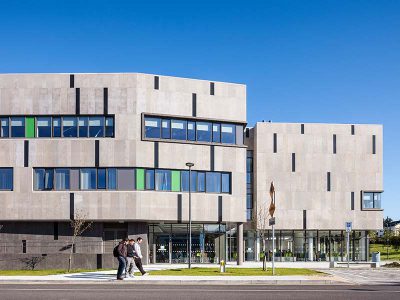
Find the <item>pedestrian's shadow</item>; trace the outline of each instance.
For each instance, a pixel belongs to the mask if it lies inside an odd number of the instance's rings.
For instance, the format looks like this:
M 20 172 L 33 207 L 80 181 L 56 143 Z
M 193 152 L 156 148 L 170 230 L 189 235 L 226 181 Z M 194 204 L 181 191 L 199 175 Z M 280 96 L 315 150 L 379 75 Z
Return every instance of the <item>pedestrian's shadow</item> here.
M 84 279 L 103 280 L 107 280 L 114 279 L 116 276 L 116 274 L 98 273 L 86 272 L 88 273 L 83 273 L 67 275 L 65 276 L 66 278 L 77 279 Z

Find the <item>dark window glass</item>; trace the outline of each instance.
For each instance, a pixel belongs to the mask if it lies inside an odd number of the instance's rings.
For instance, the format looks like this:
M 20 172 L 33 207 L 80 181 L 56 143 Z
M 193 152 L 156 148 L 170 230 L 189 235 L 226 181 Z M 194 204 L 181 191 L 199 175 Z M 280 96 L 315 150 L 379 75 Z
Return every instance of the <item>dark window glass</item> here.
M 0 137 L 7 138 L 5 137 L 9 137 L 9 119 L 7 118 L 0 118 L 0 122 L 1 126 L 0 131 Z
M 223 124 L 221 126 L 221 142 L 224 143 L 231 144 L 235 144 L 235 135 L 236 137 L 235 129 L 235 125 Z
M 183 120 L 172 120 L 171 123 L 171 129 L 172 139 L 179 140 L 186 140 L 186 134 L 187 122 Z
M 35 169 L 34 172 L 34 189 L 37 190 L 52 190 L 53 188 L 53 169 Z
M 25 137 L 25 118 L 23 117 L 12 117 L 11 120 L 11 137 Z
M 96 189 L 96 181 L 97 173 L 95 168 L 90 168 L 85 169 L 81 169 L 80 172 L 80 189 L 83 190 L 92 190 Z
M 70 188 L 70 170 L 68 169 L 55 169 L 55 189 L 58 190 L 69 190 Z
M 197 141 L 210 142 L 211 142 L 211 135 L 212 137 L 211 130 L 211 123 L 205 122 L 196 122 L 197 140 Z
M 188 192 L 189 190 L 189 171 L 181 171 L 181 190 L 185 192 Z M 191 171 L 191 192 L 196 192 L 197 174 L 197 172 L 195 171 Z
M 248 157 L 246 163 L 247 165 L 246 166 L 247 172 L 253 172 L 253 159 Z
M 147 118 L 146 116 L 145 121 L 145 137 L 148 138 L 160 138 L 161 136 L 161 122 L 159 118 Z
M 212 131 L 212 141 L 217 143 L 221 142 L 221 125 L 219 124 L 214 123 L 212 126 L 213 130 Z
M 223 173 L 221 174 L 222 178 L 222 184 L 221 189 L 222 193 L 230 193 L 230 174 L 227 173 Z
M 63 136 L 66 137 L 77 137 L 78 132 L 77 129 L 77 118 L 75 117 L 63 117 L 63 121 L 62 119 L 63 125 Z
M 115 168 L 108 168 L 107 171 L 107 188 L 110 190 L 116 190 L 117 182 L 117 173 Z
M 197 177 L 197 191 L 200 192 L 205 192 L 205 172 L 198 172 Z
M 98 169 L 97 180 L 97 188 L 100 189 L 106 189 L 106 169 Z
M 195 126 L 195 122 L 189 121 L 188 120 L 187 127 L 187 139 L 190 141 L 195 141 L 196 139 L 196 133 Z
M 37 120 L 37 137 L 51 137 L 52 135 L 51 117 L 38 117 Z
M 114 135 L 114 119 L 110 117 L 107 117 L 105 121 L 105 136 L 108 137 L 113 137 Z
M 156 170 L 155 173 L 155 190 L 168 191 L 172 190 L 171 189 L 171 171 L 169 170 Z
M 11 168 L 0 168 L 0 190 L 13 190 L 13 169 Z
M 61 137 L 61 118 L 59 117 L 55 117 L 57 118 L 53 118 L 53 137 Z
M 154 190 L 154 170 L 150 169 L 146 169 L 145 172 L 145 185 L 146 190 Z
M 89 120 L 89 136 L 92 137 L 104 137 L 104 117 L 90 117 Z
M 251 194 L 249 195 L 247 195 L 246 200 L 246 205 L 247 209 L 252 209 L 253 207 L 253 199 Z
M 172 121 L 168 120 L 163 119 L 161 122 L 162 124 L 162 128 L 161 137 L 164 139 L 170 139 L 171 137 L 171 130 L 170 126 L 171 122 Z
M 88 137 L 88 117 L 79 117 L 78 125 L 79 127 L 79 137 Z
M 206 191 L 209 193 L 220 193 L 221 191 L 221 173 L 213 172 L 207 172 L 206 175 Z

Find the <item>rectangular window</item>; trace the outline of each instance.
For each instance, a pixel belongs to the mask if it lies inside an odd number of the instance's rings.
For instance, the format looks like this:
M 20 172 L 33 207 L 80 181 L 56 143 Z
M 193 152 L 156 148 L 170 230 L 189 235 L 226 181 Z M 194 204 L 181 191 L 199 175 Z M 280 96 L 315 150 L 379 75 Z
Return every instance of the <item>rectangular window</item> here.
M 158 90 L 159 88 L 159 76 L 154 76 L 154 89 Z
M 186 135 L 187 121 L 183 120 L 172 120 L 171 123 L 171 131 L 172 139 L 179 140 L 186 140 Z
M 273 135 L 273 152 L 276 153 L 277 153 L 277 135 L 275 132 Z
M 171 138 L 171 134 L 170 125 L 171 121 L 169 120 L 164 120 L 163 118 L 162 122 L 162 126 L 161 137 L 164 139 L 169 139 Z
M 351 210 L 354 210 L 354 200 L 355 202 L 354 196 L 354 192 L 351 192 Z
M 88 117 L 79 117 L 78 125 L 79 127 L 79 137 L 88 137 Z
M 1 123 L 0 132 L 0 137 L 4 138 L 8 138 L 9 136 L 9 119 L 7 118 L 0 118 L 0 125 Z
M 222 179 L 221 190 L 222 193 L 228 193 L 232 192 L 230 190 L 231 183 L 230 185 L 230 174 L 228 173 L 222 173 L 221 175 Z
M 110 190 L 116 190 L 117 186 L 117 170 L 114 168 L 108 168 L 107 171 L 107 189 Z
M 301 124 L 301 134 L 304 134 L 304 124 Z
M 336 154 L 336 134 L 333 134 L 333 154 Z
M 206 175 L 206 189 L 207 193 L 220 193 L 221 191 L 221 173 L 213 172 L 207 172 Z
M 97 174 L 97 170 L 94 168 L 88 168 L 86 169 L 81 169 L 80 172 L 80 189 L 83 190 L 95 190 L 97 186 L 96 180 Z
M 61 137 L 61 118 L 59 117 L 54 117 L 53 120 L 53 137 Z
M 51 190 L 53 189 L 54 175 L 54 170 L 52 169 L 35 169 L 34 172 L 34 190 Z
M 154 190 L 155 187 L 154 176 L 155 173 L 153 169 L 146 169 L 145 172 L 145 186 L 146 190 Z
M 189 190 L 189 171 L 181 171 L 181 191 L 186 192 L 190 191 Z M 191 183 L 190 181 L 191 187 L 191 192 L 195 192 L 197 191 L 196 187 L 197 179 L 197 171 L 191 171 Z
M 205 172 L 197 172 L 197 192 L 205 192 Z
M 55 169 L 55 190 L 69 190 L 70 188 L 70 170 L 68 169 Z
M 145 170 L 143 169 L 136 169 L 136 189 L 139 190 L 144 190 L 145 188 Z
M 102 168 L 97 170 L 97 189 L 106 189 L 106 181 L 107 183 L 106 176 L 106 169 L 105 169 Z
M 216 123 L 213 123 L 212 126 L 213 130 L 212 131 L 212 141 L 216 143 L 222 142 L 221 141 L 221 125 Z
M 12 117 L 11 120 L 11 137 L 25 137 L 25 118 L 23 117 Z
M 13 189 L 13 168 L 0 168 L 0 190 L 12 191 Z
M 246 208 L 248 209 L 252 209 L 253 207 L 253 198 L 251 194 L 248 194 L 246 198 Z
M 210 82 L 210 95 L 215 95 L 215 83 L 214 82 Z
M 376 154 L 376 137 L 374 134 L 372 137 L 372 154 Z
M 78 136 L 77 125 L 77 118 L 75 117 L 64 117 L 62 121 L 63 131 L 63 137 L 76 137 Z
M 331 191 L 331 173 L 329 172 L 327 172 L 327 191 Z
M 295 172 L 296 167 L 295 169 L 296 162 L 295 159 L 295 153 L 292 153 L 292 172 Z
M 188 137 L 186 138 L 190 141 L 195 141 L 196 139 L 196 133 L 195 126 L 195 122 L 189 121 L 188 120 L 187 127 L 188 128 L 187 133 Z
M 363 192 L 363 209 L 381 209 L 381 192 Z
M 30 138 L 34 138 L 35 136 L 35 118 L 33 117 L 26 117 L 25 120 L 25 125 L 26 123 L 25 130 L 25 137 Z
M 355 135 L 355 125 L 351 125 L 351 134 L 354 135 Z
M 37 131 L 36 136 L 39 137 L 51 137 L 52 135 L 51 117 L 38 117 L 37 120 Z
M 235 130 L 235 125 L 226 124 L 222 124 L 221 127 L 221 141 L 222 143 L 231 144 L 235 144 L 235 139 L 236 135 Z
M 114 119 L 110 117 L 106 117 L 105 122 L 105 136 L 108 137 L 114 137 Z
M 90 117 L 89 120 L 89 136 L 92 137 L 104 137 L 104 117 Z
M 162 191 L 171 191 L 171 171 L 169 170 L 156 170 L 155 173 L 155 190 Z
M 127 190 L 125 191 L 135 190 L 135 169 L 131 168 L 130 169 L 126 168 L 122 168 L 117 170 L 118 186 L 118 190 Z
M 198 141 L 207 142 L 211 142 L 211 136 L 212 138 L 211 129 L 211 123 L 205 122 L 196 122 L 197 140 Z
M 145 137 L 148 138 L 160 138 L 161 136 L 161 120 L 158 118 L 147 118 L 146 116 L 145 121 Z
M 180 171 L 174 170 L 172 170 L 171 173 L 171 190 L 174 191 L 180 191 L 181 188 L 180 183 L 181 178 L 180 177 Z

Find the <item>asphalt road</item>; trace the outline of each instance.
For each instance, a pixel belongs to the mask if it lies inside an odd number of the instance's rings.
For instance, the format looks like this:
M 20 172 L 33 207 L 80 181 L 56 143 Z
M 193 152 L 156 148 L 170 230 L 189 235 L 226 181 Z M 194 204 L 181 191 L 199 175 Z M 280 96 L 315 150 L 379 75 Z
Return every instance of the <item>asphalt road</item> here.
M 113 284 L 0 284 L 0 300 L 13 299 L 35 300 L 58 299 L 56 300 L 70 299 L 74 300 L 83 299 L 93 299 L 97 300 L 106 299 L 172 299 L 176 300 L 183 299 L 204 299 L 233 300 L 237 299 L 244 300 L 271 299 L 353 299 L 400 299 L 400 285 L 355 286 L 347 285 L 334 286 L 330 285 L 318 286 L 283 286 L 279 285 L 271 286 L 250 285 L 222 286 L 191 286 L 181 285 L 177 286 L 169 285 L 157 285 L 131 286 L 125 283 L 117 283 Z

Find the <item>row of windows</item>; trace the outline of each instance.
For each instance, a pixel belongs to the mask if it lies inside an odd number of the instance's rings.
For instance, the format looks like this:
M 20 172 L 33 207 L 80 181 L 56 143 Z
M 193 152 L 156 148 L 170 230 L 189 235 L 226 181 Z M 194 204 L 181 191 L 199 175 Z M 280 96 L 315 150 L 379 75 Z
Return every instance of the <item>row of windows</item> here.
M 53 116 L 27 116 L 25 117 L 0 117 L 0 122 L 1 126 L 0 135 L 1 138 L 52 138 L 58 138 L 62 137 L 67 138 L 86 138 L 91 137 L 95 138 L 104 137 L 114 137 L 114 117 L 108 116 Z
M 211 143 L 233 144 L 242 145 L 243 143 L 243 126 L 234 124 L 212 122 L 165 118 L 151 117 L 145 116 L 144 123 L 145 128 L 144 132 L 145 138 L 156 139 L 165 139 L 183 141 L 193 141 Z
M 0 168 L 0 190 L 6 191 L 10 191 L 13 190 L 13 169 L 11 168 Z
M 34 190 L 40 191 L 51 190 L 143 190 L 169 191 L 184 192 L 189 191 L 189 171 L 181 170 L 149 169 L 135 168 L 36 168 L 34 171 Z M 218 193 L 231 193 L 231 174 L 222 172 L 191 171 L 191 192 Z
M 246 183 L 247 187 L 246 192 L 246 213 L 247 221 L 249 221 L 253 219 L 253 171 L 253 151 L 249 150 L 247 151 L 246 160 Z

